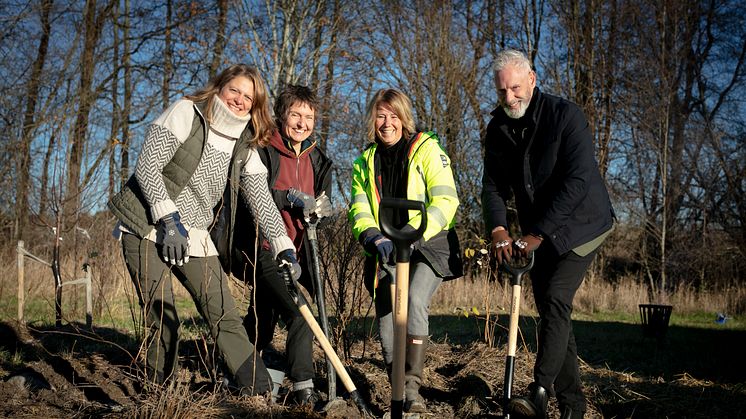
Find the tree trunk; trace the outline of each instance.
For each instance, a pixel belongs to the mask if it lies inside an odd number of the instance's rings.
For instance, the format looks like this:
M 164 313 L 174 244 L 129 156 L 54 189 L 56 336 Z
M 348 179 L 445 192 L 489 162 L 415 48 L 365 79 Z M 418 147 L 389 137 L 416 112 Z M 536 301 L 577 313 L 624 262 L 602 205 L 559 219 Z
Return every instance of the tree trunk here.
M 223 55 L 226 45 L 226 35 L 228 0 L 217 0 L 218 14 L 218 18 L 215 42 L 212 47 L 213 55 L 209 70 L 209 77 L 211 78 L 218 74 L 223 65 Z
M 320 140 L 322 148 L 326 148 L 329 136 L 331 116 L 333 88 L 334 88 L 335 60 L 337 45 L 337 31 L 333 31 L 330 35 L 329 51 L 327 55 L 326 78 L 324 85 L 324 92 L 321 99 L 322 105 L 322 118 L 320 126 L 321 131 Z M 336 28 L 341 21 L 339 0 L 334 0 L 333 5 L 333 20 Z
M 171 28 L 173 17 L 173 0 L 168 0 L 166 6 L 167 10 L 166 15 L 166 24 L 164 44 L 164 64 L 163 79 L 161 91 L 161 100 L 163 109 L 166 109 L 170 103 L 170 86 L 173 70 L 173 57 L 172 34 Z M 129 6 L 129 0 L 126 0 L 127 6 Z
M 30 161 L 31 145 L 36 129 L 36 107 L 40 89 L 42 73 L 46 60 L 50 37 L 50 29 L 51 25 L 49 17 L 53 4 L 53 0 L 42 0 L 40 12 L 41 28 L 41 36 L 36 57 L 32 65 L 31 76 L 28 83 L 26 96 L 27 100 L 24 114 L 21 141 L 18 158 L 16 198 L 16 223 L 15 240 L 21 240 L 25 238 L 27 230 L 29 210 L 29 202 L 28 198 L 30 179 Z
M 113 66 L 115 70 L 112 76 L 111 102 L 112 118 L 110 129 L 109 142 L 111 146 L 109 153 L 108 176 L 108 186 L 107 188 L 108 196 L 111 197 L 116 193 L 118 174 L 116 158 L 116 145 L 122 143 L 117 137 L 119 133 L 120 125 L 120 106 L 118 101 L 119 67 L 120 63 L 119 50 L 119 35 L 120 25 L 119 21 L 120 17 L 118 3 L 113 8 L 113 28 L 112 32 L 113 40 Z
M 130 160 L 129 155 L 131 139 L 130 128 L 130 119 L 132 103 L 132 72 L 130 46 L 129 39 L 130 17 L 130 0 L 124 0 L 124 5 L 125 9 L 124 13 L 125 17 L 122 63 L 124 71 L 124 100 L 121 120 L 120 124 L 122 129 L 120 149 L 120 189 L 123 188 L 129 177 L 129 168 Z M 164 91 L 167 96 L 168 94 L 166 84 Z M 171 53 L 167 47 L 167 56 Z M 171 1 L 169 0 L 169 14 Z
M 65 205 L 64 216 L 76 220 L 79 214 L 81 202 L 81 190 L 80 179 L 82 170 L 83 156 L 86 146 L 89 115 L 93 102 L 91 89 L 95 67 L 95 49 L 97 45 L 101 28 L 96 26 L 98 22 L 96 18 L 96 0 L 88 0 L 85 5 L 83 29 L 85 33 L 80 62 L 80 74 L 78 94 L 78 107 L 73 128 L 69 140 L 70 145 L 67 164 L 67 181 L 64 196 Z M 73 226 L 76 222 L 63 224 Z

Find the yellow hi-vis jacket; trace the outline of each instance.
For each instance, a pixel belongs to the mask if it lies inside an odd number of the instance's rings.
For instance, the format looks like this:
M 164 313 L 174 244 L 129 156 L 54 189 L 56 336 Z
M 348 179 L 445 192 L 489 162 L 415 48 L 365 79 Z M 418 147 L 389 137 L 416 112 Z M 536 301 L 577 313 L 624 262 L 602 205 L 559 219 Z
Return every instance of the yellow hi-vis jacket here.
M 456 213 L 459 203 L 449 157 L 440 145 L 437 135 L 433 132 L 419 132 L 408 142 L 407 187 L 407 199 L 425 202 L 427 214 L 427 226 L 423 236 L 424 243 L 420 250 L 435 269 L 437 274 L 444 278 L 452 278 L 462 275 L 462 270 L 458 240 L 454 230 Z M 375 159 L 378 145 L 374 143 L 364 150 L 360 156 L 353 162 L 351 189 L 351 202 L 348 216 L 355 239 L 359 240 L 361 234 L 371 228 L 379 231 L 380 182 L 376 168 Z M 419 211 L 411 210 L 408 224 L 415 228 L 419 228 L 421 216 Z

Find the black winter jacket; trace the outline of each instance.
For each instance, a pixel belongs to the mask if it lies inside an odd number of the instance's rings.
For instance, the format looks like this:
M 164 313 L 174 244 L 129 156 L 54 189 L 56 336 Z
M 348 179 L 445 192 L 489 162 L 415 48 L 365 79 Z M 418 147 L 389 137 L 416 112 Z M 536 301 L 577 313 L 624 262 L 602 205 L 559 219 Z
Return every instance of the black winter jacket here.
M 510 119 L 500 107 L 494 110 L 486 133 L 482 198 L 483 213 L 488 235 L 498 225 L 507 227 L 506 203 L 514 193 L 521 227 L 524 234 L 531 233 L 544 235 L 560 255 L 594 239 L 611 228 L 614 215 L 607 190 L 599 172 L 589 125 L 582 111 L 577 105 L 562 98 L 542 93 L 535 87 L 531 103 L 524 117 L 517 121 Z M 511 128 L 517 125 L 521 127 L 516 133 L 511 133 Z

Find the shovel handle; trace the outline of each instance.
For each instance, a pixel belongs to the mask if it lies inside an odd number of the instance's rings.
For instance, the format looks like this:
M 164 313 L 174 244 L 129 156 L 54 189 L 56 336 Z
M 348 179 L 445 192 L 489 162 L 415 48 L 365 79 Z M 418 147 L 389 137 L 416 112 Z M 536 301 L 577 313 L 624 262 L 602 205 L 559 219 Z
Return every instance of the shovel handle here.
M 506 259 L 504 260 L 502 265 L 505 270 L 512 275 L 511 285 L 521 285 L 521 279 L 524 273 L 528 272 L 533 267 L 535 258 L 534 252 L 530 252 L 528 257 L 528 261 L 522 265 L 515 265 L 510 261 Z
M 421 237 L 426 229 L 427 225 L 427 213 L 424 202 L 397 198 L 383 198 L 380 202 L 380 214 L 384 213 L 383 209 L 403 209 L 420 211 L 421 215 L 421 221 L 419 227 L 415 230 L 410 230 L 398 229 L 392 225 L 390 220 L 382 215 L 380 217 L 380 224 L 381 230 L 387 237 L 393 241 L 397 248 L 397 262 L 408 262 L 409 258 L 409 246 Z
M 289 271 L 288 267 L 280 269 L 280 274 L 289 286 L 289 291 L 296 303 L 302 316 L 313 333 L 328 359 L 339 376 L 343 384 L 349 393 L 352 399 L 361 411 L 364 417 L 374 417 L 372 413 L 360 395 L 344 365 L 332 347 L 330 342 L 308 306 L 308 303 L 301 291 L 296 288 Z

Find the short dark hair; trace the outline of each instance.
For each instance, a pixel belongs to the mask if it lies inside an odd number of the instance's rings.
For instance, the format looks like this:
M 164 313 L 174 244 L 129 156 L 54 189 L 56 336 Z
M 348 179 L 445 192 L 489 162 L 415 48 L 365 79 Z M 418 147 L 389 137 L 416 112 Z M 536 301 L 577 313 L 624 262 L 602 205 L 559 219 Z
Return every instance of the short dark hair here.
M 294 85 L 290 84 L 283 88 L 275 102 L 274 108 L 274 115 L 277 126 L 280 127 L 283 123 L 291 106 L 299 102 L 302 104 L 306 104 L 318 115 L 319 102 L 317 96 L 308 86 Z

